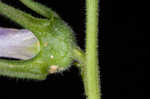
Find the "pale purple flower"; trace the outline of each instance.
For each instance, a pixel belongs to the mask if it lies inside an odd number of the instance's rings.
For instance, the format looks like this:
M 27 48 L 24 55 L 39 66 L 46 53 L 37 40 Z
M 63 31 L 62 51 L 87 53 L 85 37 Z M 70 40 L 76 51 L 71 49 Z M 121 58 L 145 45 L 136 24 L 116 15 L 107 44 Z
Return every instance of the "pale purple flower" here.
M 20 59 L 25 60 L 33 58 L 33 57 L 39 53 L 40 49 L 40 45 L 38 40 L 33 34 L 31 31 L 24 29 L 16 29 L 4 28 L 0 27 L 0 57 L 4 57 Z

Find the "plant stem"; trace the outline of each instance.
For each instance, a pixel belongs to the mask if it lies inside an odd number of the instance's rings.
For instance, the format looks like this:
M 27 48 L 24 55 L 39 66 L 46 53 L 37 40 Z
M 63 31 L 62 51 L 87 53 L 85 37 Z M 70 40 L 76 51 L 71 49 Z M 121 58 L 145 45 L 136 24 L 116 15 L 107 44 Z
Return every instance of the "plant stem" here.
M 86 65 L 84 69 L 85 69 L 84 80 L 85 78 L 86 83 L 85 87 L 87 97 L 89 98 L 87 99 L 100 99 L 100 83 L 99 74 L 98 59 L 98 55 L 97 51 L 98 41 L 97 39 L 98 35 L 98 0 L 86 0 Z

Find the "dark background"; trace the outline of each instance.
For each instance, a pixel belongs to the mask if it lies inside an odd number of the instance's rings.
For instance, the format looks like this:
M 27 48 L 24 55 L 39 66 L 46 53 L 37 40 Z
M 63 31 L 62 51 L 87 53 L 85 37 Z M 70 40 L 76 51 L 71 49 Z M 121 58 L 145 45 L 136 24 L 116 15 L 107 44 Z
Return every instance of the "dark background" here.
M 43 99 L 47 98 L 50 99 L 85 99 L 84 89 L 83 87 L 82 80 L 80 74 L 80 70 L 79 70 L 74 66 L 73 65 L 70 69 L 60 74 L 57 74 L 49 75 L 45 81 L 41 81 L 23 80 L 12 78 L 4 77 L 0 76 L 0 99 L 14 99 L 12 98 L 19 99 L 25 98 L 29 99 L 31 98 L 34 99 L 39 98 Z M 77 42 L 82 49 L 85 49 L 85 0 L 35 0 L 37 1 L 52 8 L 55 11 L 70 25 L 75 32 L 75 37 L 76 35 Z M 103 66 L 104 54 L 103 50 L 104 44 L 104 37 L 103 33 L 104 29 L 103 30 L 104 24 L 103 9 L 103 1 L 101 0 L 101 10 L 99 26 L 101 30 L 100 31 L 101 34 L 99 36 L 100 40 L 99 52 L 99 56 L 101 68 L 102 80 L 103 78 L 104 73 Z M 19 2 L 19 0 L 1 0 L 4 2 L 10 5 L 15 7 L 32 14 L 34 16 L 39 17 L 43 17 L 32 11 Z M 2 27 L 19 28 L 23 28 L 21 27 L 10 20 L 1 16 L 0 17 L 0 26 Z M 103 87 L 103 79 L 101 83 Z
M 105 19 L 105 66 L 104 68 L 106 76 L 106 80 L 104 80 L 106 86 L 105 88 L 107 89 L 105 93 L 107 98 L 105 99 L 149 99 L 149 76 L 150 54 L 150 39 L 149 32 L 150 34 L 149 25 L 149 5 L 148 1 L 144 0 L 110 0 L 109 4 L 107 1 L 105 8 L 104 7 Z

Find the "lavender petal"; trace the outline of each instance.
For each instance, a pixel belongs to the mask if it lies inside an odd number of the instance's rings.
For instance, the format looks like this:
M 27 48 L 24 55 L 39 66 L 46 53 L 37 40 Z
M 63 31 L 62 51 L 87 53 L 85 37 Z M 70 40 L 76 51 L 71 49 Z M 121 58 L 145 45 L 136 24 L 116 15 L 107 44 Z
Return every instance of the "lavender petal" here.
M 39 41 L 33 34 L 31 31 L 24 29 L 16 29 L 4 28 L 0 27 L 0 57 L 4 57 L 20 59 L 25 60 L 30 59 L 37 55 L 38 54 L 40 50 L 40 46 Z

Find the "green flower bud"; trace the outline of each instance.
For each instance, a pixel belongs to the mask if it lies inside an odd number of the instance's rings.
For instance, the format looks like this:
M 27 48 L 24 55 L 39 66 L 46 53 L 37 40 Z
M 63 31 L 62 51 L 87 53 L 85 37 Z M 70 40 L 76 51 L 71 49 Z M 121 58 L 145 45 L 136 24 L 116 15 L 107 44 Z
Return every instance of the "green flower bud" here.
M 12 60 L 0 59 L 0 75 L 8 76 L 10 77 L 25 78 L 42 80 L 46 78 L 46 77 L 49 73 L 53 73 L 65 70 L 66 69 L 70 66 L 74 58 L 73 55 L 73 51 L 76 46 L 76 45 L 72 29 L 53 11 L 45 6 L 31 0 L 19 0 L 23 3 L 38 13 L 46 17 L 45 19 L 42 19 L 31 16 L 31 15 L 19 10 L 12 7 L 8 5 L 3 3 L 0 0 L 0 14 L 5 16 L 17 23 L 26 29 L 30 31 L 38 38 L 40 45 L 40 50 L 35 57 L 34 57 L 29 60 L 20 60 L 22 61 Z

